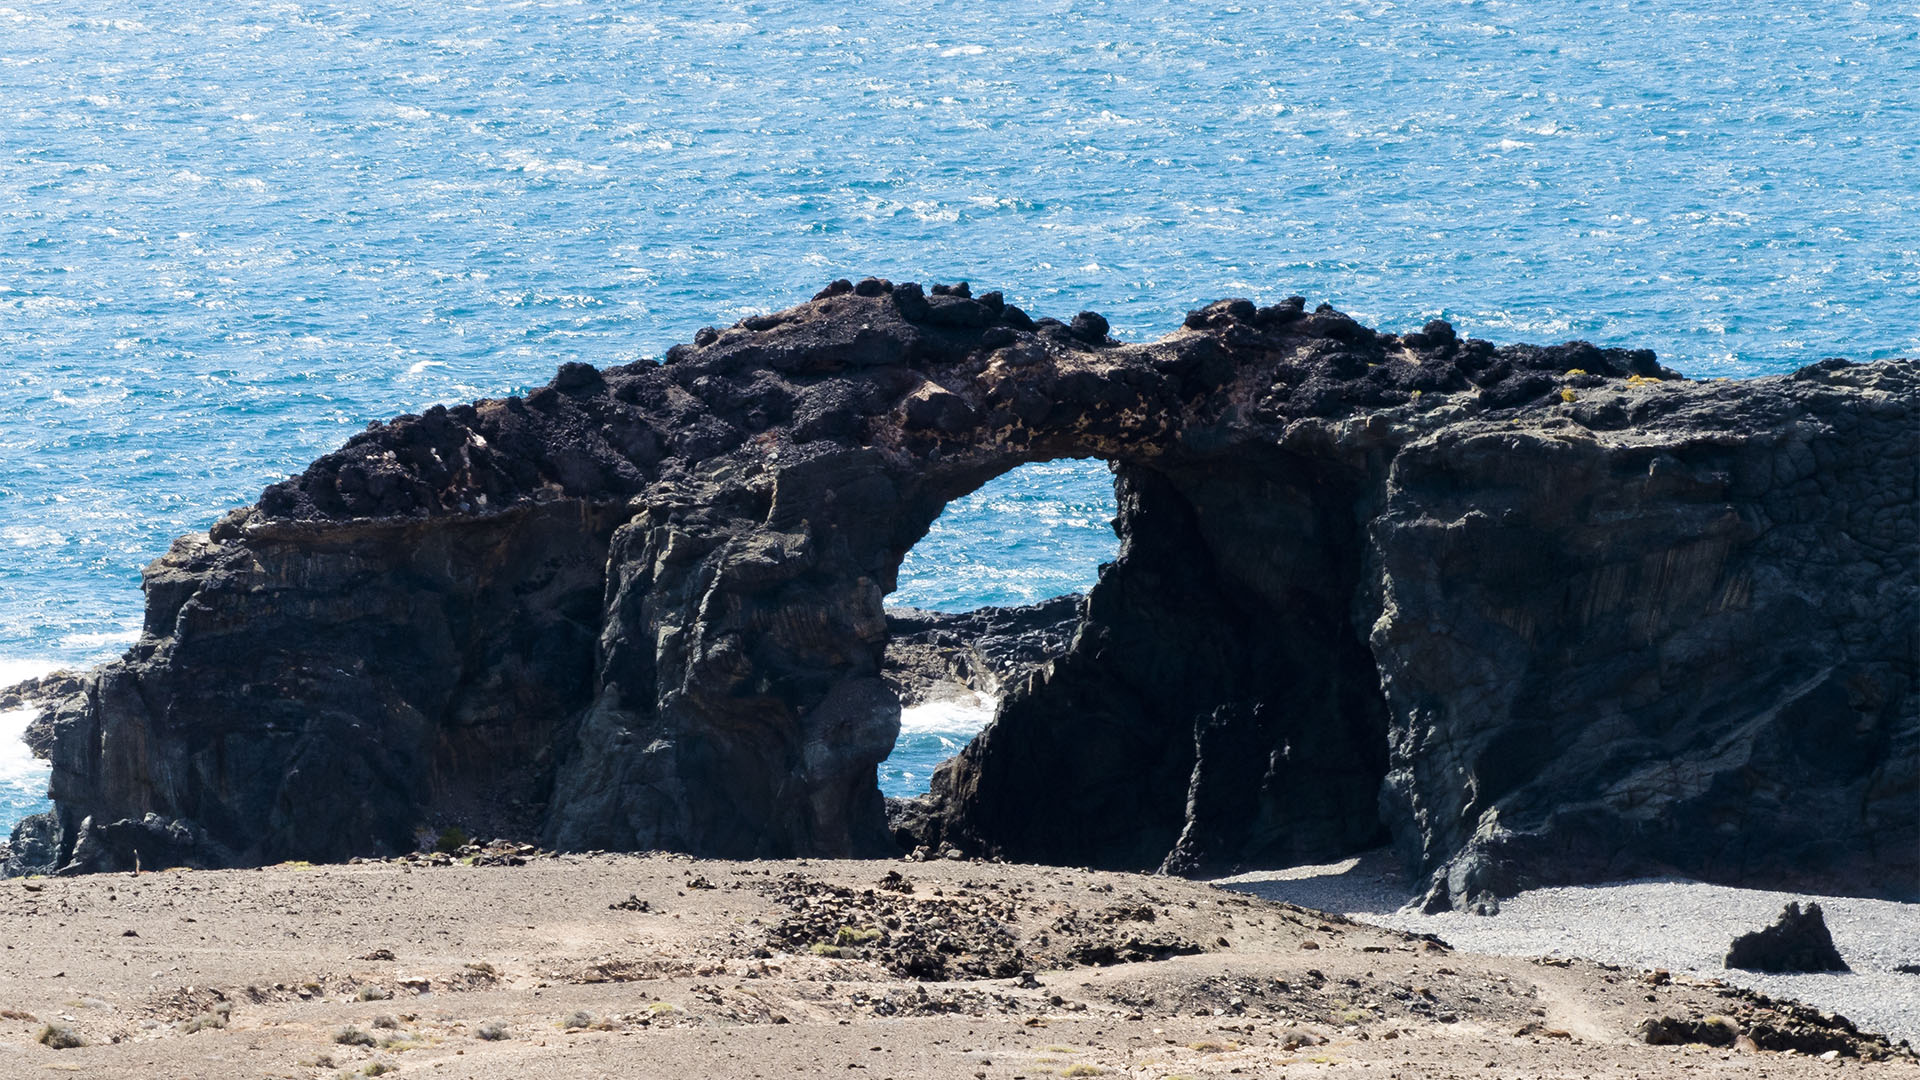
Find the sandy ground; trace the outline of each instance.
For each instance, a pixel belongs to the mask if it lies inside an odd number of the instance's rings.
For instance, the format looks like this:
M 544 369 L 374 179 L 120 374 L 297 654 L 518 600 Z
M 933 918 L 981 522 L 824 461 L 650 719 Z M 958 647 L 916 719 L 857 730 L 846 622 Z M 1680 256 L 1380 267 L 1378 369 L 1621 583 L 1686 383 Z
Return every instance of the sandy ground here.
M 1193 882 L 1147 876 L 964 862 L 707 862 L 671 856 L 535 856 L 522 865 L 369 864 L 0 881 L 0 1077 L 232 1077 L 831 1077 L 910 1078 L 1333 1076 L 1475 1077 L 1800 1076 L 1813 1072 L 1920 1078 L 1912 1059 L 1859 1060 L 1860 1043 L 1816 1024 L 1797 1029 L 1840 1046 L 1839 1056 L 1644 1044 L 1633 1033 L 1646 1017 L 1787 1019 L 1721 986 L 1574 961 L 1472 955 L 1405 934 Z M 36 1040 L 51 1029 L 86 1044 L 58 1050 Z

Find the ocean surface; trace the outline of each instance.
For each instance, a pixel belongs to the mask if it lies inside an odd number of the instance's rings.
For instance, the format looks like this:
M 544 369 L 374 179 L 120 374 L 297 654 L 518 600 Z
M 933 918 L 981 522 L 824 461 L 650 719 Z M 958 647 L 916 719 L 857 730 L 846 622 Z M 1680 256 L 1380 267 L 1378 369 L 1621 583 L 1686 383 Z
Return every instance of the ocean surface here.
M 1920 8 L 1910 1 L 1349 0 L 1208 8 L 1119 0 L 934 6 L 874 0 L 857 5 L 567 3 L 0 2 L 0 681 L 113 656 L 138 628 L 141 565 L 376 418 L 538 385 L 566 359 L 609 365 L 653 357 L 702 328 L 799 301 L 836 276 L 975 282 L 1043 315 L 1101 310 L 1124 338 L 1166 333 L 1192 305 L 1234 294 L 1268 302 L 1297 292 L 1396 331 L 1442 316 L 1482 338 L 1640 345 L 1699 377 L 1779 372 L 1830 354 L 1869 359 L 1920 352 Z M 1085 587 L 1113 545 L 1105 470 L 1085 463 L 1025 469 L 954 505 L 903 572 L 897 601 L 957 610 Z M 884 786 L 906 793 L 980 722 L 979 710 L 911 716 Z M 24 757 L 16 716 L 0 716 L 0 826 L 43 803 L 44 769 Z

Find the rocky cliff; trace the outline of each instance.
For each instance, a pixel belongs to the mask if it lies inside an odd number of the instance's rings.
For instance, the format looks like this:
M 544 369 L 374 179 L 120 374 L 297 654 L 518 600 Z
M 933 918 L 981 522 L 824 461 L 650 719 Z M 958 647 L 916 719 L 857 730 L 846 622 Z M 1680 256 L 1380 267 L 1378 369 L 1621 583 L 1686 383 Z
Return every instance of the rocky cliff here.
M 1823 362 L 1782 378 L 1685 382 L 1643 352 L 1461 341 L 1444 322 L 1402 336 L 1374 332 L 1328 307 L 1217 302 L 1153 344 L 1116 343 L 1099 315 L 1037 321 L 991 292 L 838 281 L 806 305 L 703 333 L 656 365 L 566 368 L 536 392 L 379 423 L 149 567 L 145 633 L 129 654 L 56 693 L 33 738 L 52 760 L 55 812 L 16 831 L 12 870 L 333 859 L 399 850 L 446 823 L 568 848 L 667 848 L 730 856 L 863 855 L 895 850 L 873 774 L 897 733 L 899 700 L 884 676 L 890 625 L 881 607 L 902 558 L 948 502 L 1025 461 L 1096 456 L 1115 466 L 1122 554 L 1102 574 L 1066 652 L 1007 689 L 998 720 L 946 768 L 912 816 L 917 839 L 1025 859 L 1190 872 L 1337 856 L 1391 839 L 1444 905 L 1533 884 L 1656 870 L 1902 896 L 1920 895 L 1920 679 L 1915 631 L 1920 364 Z

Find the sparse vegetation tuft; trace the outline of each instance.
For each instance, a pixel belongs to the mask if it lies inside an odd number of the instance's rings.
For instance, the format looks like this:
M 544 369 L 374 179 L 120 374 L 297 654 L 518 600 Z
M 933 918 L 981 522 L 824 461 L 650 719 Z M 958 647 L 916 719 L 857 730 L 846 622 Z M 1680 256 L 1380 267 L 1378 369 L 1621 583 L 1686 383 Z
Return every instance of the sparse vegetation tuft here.
M 75 1030 L 66 1025 L 49 1023 L 42 1028 L 37 1037 L 38 1042 L 52 1049 L 60 1050 L 83 1047 L 88 1044 Z
M 208 1029 L 225 1029 L 229 1024 L 231 1012 L 231 1003 L 222 1001 L 214 1004 L 212 1008 L 196 1016 L 185 1024 L 184 1032 L 189 1034 Z
M 860 946 L 878 940 L 883 936 L 883 932 L 875 927 L 861 927 L 843 926 L 837 930 L 833 941 L 833 945 L 844 948 Z
M 374 1047 L 378 1041 L 375 1036 L 354 1026 L 350 1025 L 335 1033 L 334 1042 L 341 1045 Z

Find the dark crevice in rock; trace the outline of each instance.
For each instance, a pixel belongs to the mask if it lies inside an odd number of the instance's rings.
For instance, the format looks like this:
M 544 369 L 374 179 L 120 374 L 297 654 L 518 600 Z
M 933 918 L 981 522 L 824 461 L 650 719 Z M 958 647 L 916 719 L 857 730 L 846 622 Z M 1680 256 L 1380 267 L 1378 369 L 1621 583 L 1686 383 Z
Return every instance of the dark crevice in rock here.
M 1365 472 L 1276 457 L 1185 468 L 1170 475 L 1134 465 L 1120 470 L 1122 552 L 1089 596 L 1086 620 L 1069 654 L 1010 690 L 992 727 L 938 774 L 920 818 L 928 827 L 904 829 L 915 842 L 997 852 L 1019 860 L 1194 873 L 1339 857 L 1385 840 L 1376 805 L 1385 761 L 1386 713 L 1372 659 L 1354 619 L 1361 609 L 1362 553 L 1352 505 Z

